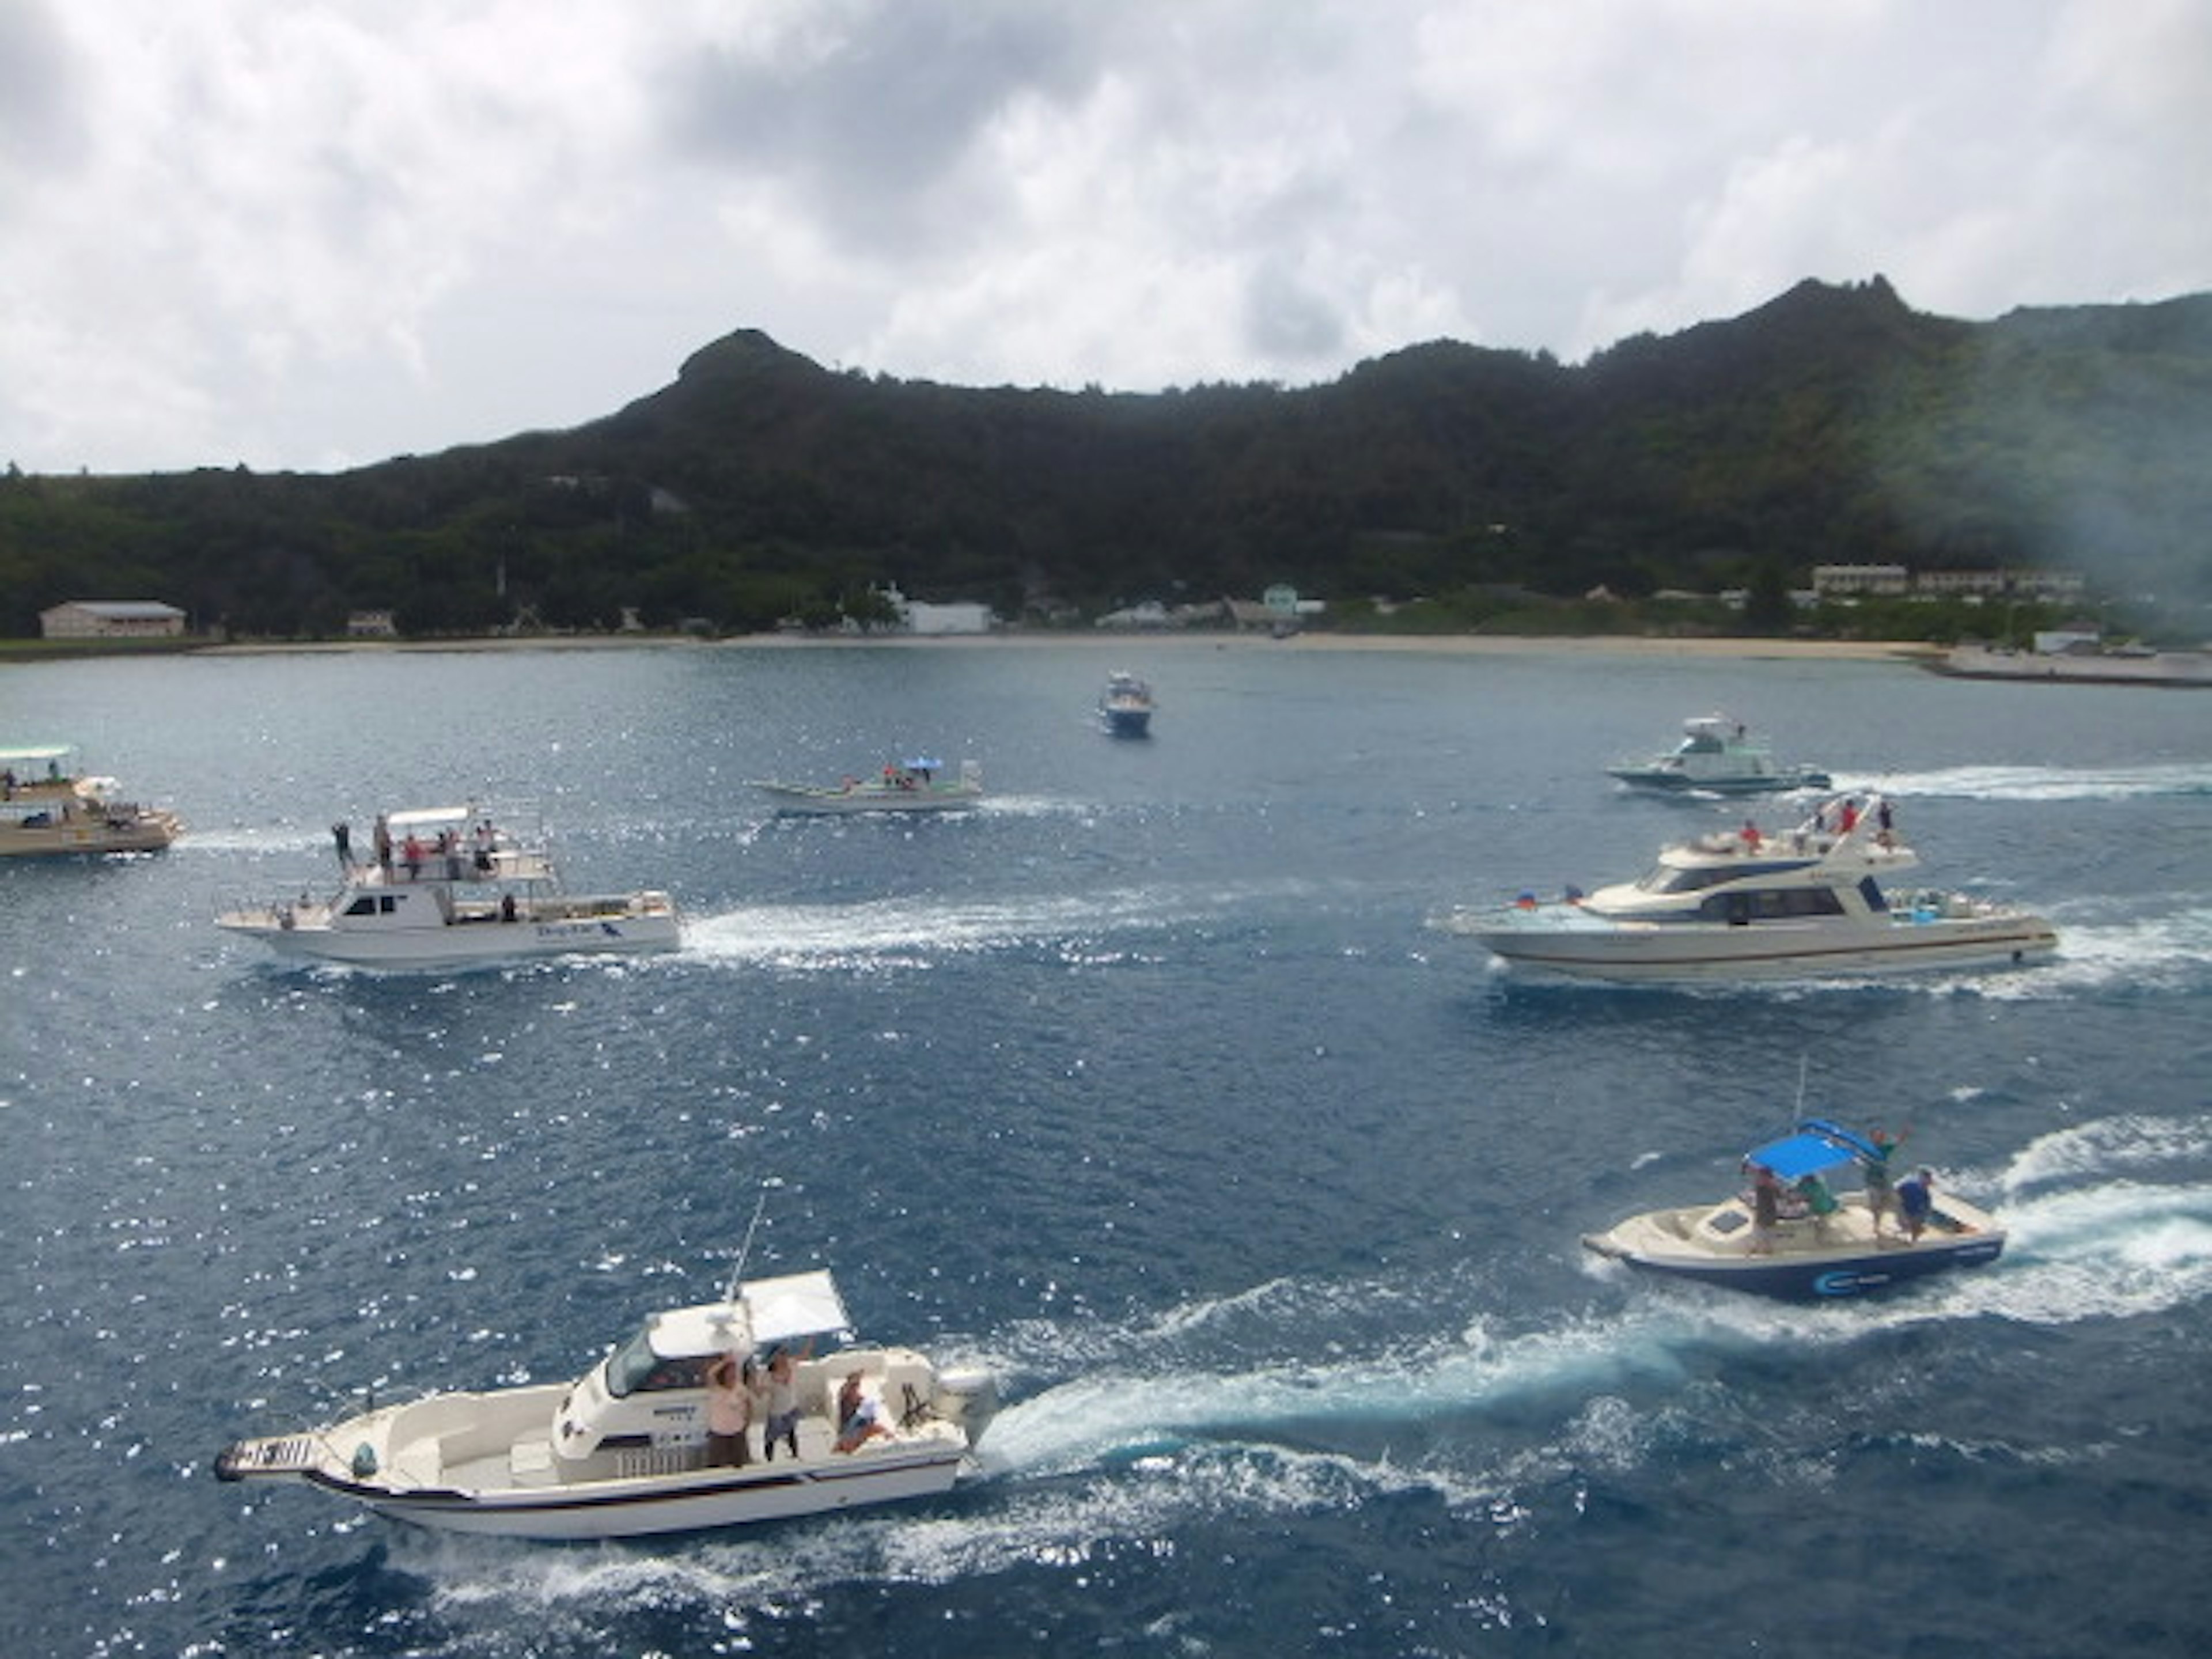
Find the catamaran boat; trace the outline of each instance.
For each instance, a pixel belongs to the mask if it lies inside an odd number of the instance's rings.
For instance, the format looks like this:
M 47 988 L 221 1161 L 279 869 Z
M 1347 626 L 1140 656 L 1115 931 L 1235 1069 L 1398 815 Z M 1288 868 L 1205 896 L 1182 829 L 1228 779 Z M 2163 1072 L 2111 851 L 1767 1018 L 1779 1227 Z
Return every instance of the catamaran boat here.
M 173 812 L 120 799 L 114 779 L 83 774 L 75 744 L 42 744 L 0 747 L 0 855 L 100 854 L 161 850 L 169 846 L 181 831 L 181 823 Z
M 987 1372 L 941 1370 L 921 1353 L 902 1346 L 842 1346 L 817 1357 L 817 1342 L 847 1343 L 850 1323 L 831 1273 L 820 1270 L 736 1283 L 720 1302 L 662 1311 L 575 1381 L 478 1392 L 450 1392 L 367 1409 L 343 1420 L 233 1443 L 218 1455 L 214 1471 L 223 1480 L 285 1480 L 307 1483 L 397 1519 L 441 1529 L 544 1540 L 596 1540 L 733 1526 L 943 1493 L 973 1464 L 973 1450 L 996 1409 L 995 1386 Z M 768 1371 L 778 1350 L 789 1350 L 797 1426 L 774 1448 L 762 1443 L 765 1422 L 740 1437 L 744 1462 L 709 1462 L 707 1371 L 725 1358 Z
M 1113 671 L 1099 702 L 1099 715 L 1107 730 L 1115 736 L 1137 738 L 1149 735 L 1149 725 L 1156 707 L 1151 687 L 1140 677 L 1125 671 Z
M 1685 734 L 1675 750 L 1645 761 L 1620 763 L 1606 769 L 1611 776 L 1632 786 L 1676 793 L 1699 791 L 1725 794 L 1828 789 L 1832 781 L 1827 773 L 1808 766 L 1777 763 L 1767 740 L 1753 733 L 1743 723 L 1720 713 L 1688 719 L 1685 723 Z
M 971 758 L 962 762 L 956 775 L 946 777 L 942 760 L 921 756 L 897 764 L 886 764 L 878 775 L 845 778 L 839 785 L 822 786 L 757 780 L 753 786 L 770 796 L 780 816 L 820 816 L 874 812 L 926 813 L 962 810 L 978 805 L 983 795 L 981 765 Z
M 1877 795 L 1830 800 L 1795 830 L 1767 836 L 1752 824 L 1666 848 L 1655 868 L 1638 880 L 1542 903 L 1526 891 L 1510 906 L 1456 909 L 1432 920 L 1432 927 L 1474 939 L 1513 967 L 1559 975 L 1624 981 L 1741 981 L 2002 968 L 2048 960 L 2058 948 L 2055 928 L 2033 913 L 1954 893 L 1887 888 L 1919 860 L 1893 833 L 1889 803 Z
M 286 957 L 380 969 L 439 970 L 527 958 L 670 950 L 681 945 L 680 918 L 666 892 L 648 890 L 614 895 L 579 896 L 564 891 L 550 851 L 540 840 L 519 838 L 484 809 L 471 805 L 394 811 L 379 819 L 371 858 L 358 858 L 346 825 L 334 826 L 343 880 L 331 897 L 257 904 L 222 913 L 216 921 L 226 931 L 260 940 Z
M 1920 1172 L 1931 1204 L 1918 1231 L 1893 1212 L 1875 1208 L 1869 1189 L 1837 1194 L 1829 1185 L 1838 1170 L 1888 1167 L 1894 1157 L 1887 1147 L 1824 1120 L 1807 1120 L 1790 1134 L 1751 1150 L 1741 1166 L 1751 1186 L 1720 1201 L 1635 1215 L 1582 1241 L 1589 1250 L 1651 1272 L 1782 1297 L 1832 1298 L 1856 1295 L 1940 1271 L 1987 1264 L 1998 1259 L 2006 1231 L 1990 1214 L 1947 1192 L 1935 1197 L 1931 1176 Z M 1773 1219 L 1761 1225 L 1757 1188 L 1769 1187 Z

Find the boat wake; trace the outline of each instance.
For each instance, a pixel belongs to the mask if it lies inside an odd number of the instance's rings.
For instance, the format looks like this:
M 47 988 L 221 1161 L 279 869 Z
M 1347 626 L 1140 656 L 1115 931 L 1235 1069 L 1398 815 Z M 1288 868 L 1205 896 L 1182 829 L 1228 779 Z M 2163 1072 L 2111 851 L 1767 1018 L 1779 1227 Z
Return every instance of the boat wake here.
M 2136 799 L 2150 797 L 2212 795 L 2212 765 L 2203 762 L 2178 762 L 2106 768 L 2069 768 L 1982 766 L 1942 769 L 1920 773 L 1837 775 L 1835 790 L 1844 793 L 1877 792 L 1909 802 L 1912 798 L 1961 797 L 1981 800 L 2018 802 Z
M 1104 935 L 1145 934 L 1247 910 L 1255 901 L 1296 892 L 1296 883 L 1227 889 L 1149 887 L 1066 896 L 1023 895 L 997 899 L 879 900 L 854 904 L 750 907 L 694 918 L 687 923 L 685 956 L 712 963 L 806 971 L 922 965 L 946 957 L 1041 946 L 1092 955 Z
M 934 1503 L 690 1540 L 574 1552 L 432 1534 L 395 1533 L 394 1564 L 429 1581 L 441 1615 L 477 1632 L 495 1652 L 517 1607 L 529 1607 L 533 1637 L 586 1645 L 594 1632 L 641 1613 L 718 1616 L 732 1633 L 781 1624 L 838 1585 L 971 1585 L 1016 1571 L 1097 1571 L 1197 1522 L 1251 1524 L 1411 1497 L 1508 1528 L 1529 1519 L 1525 1502 L 1597 1468 L 1632 1469 L 1682 1440 L 1741 1431 L 1740 1412 L 1716 1386 L 1716 1356 L 1837 1350 L 1911 1328 L 1993 1318 L 2051 1326 L 2169 1312 L 2212 1299 L 2212 1181 L 2179 1176 L 2212 1165 L 2212 1120 L 2120 1116 L 2081 1124 L 2037 1139 L 1995 1171 L 1960 1171 L 1960 1185 L 2000 1189 L 2013 1239 L 2002 1262 L 1981 1272 L 1940 1276 L 1898 1296 L 1812 1307 L 1655 1281 L 1592 1261 L 1590 1304 L 1540 1327 L 1514 1328 L 1464 1311 L 1493 1298 L 1478 1267 L 1407 1284 L 1275 1281 L 1126 1322 L 1028 1322 L 997 1335 L 974 1355 L 1011 1377 L 1049 1378 L 1004 1408 L 983 1443 L 984 1483 Z M 1802 1482 L 1802 1459 L 1772 1446 L 1777 1481 Z M 1316 1330 L 1339 1333 L 1316 1353 Z M 1407 1340 L 1408 1322 L 1434 1334 Z

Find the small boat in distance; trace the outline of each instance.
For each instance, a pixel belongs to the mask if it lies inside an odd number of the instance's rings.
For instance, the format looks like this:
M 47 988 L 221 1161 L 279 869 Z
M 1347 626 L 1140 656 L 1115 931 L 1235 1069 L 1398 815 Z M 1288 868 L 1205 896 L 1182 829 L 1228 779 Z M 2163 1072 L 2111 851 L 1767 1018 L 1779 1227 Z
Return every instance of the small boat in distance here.
M 1099 717 L 1107 730 L 1115 736 L 1135 738 L 1149 736 L 1150 722 L 1156 707 L 1152 690 L 1145 679 L 1124 670 L 1111 672 L 1098 704 Z
M 1817 1119 L 1802 1121 L 1788 1135 L 1753 1149 L 1742 1160 L 1747 1187 L 1721 1201 L 1637 1214 L 1582 1241 L 1591 1251 L 1644 1270 L 1774 1296 L 1826 1299 L 1856 1295 L 1942 1270 L 1984 1265 L 1998 1259 L 2006 1240 L 2005 1230 L 1987 1212 L 1948 1194 L 1936 1197 L 1930 1172 L 1898 1177 L 1891 1169 L 1894 1146 Z M 1873 1173 L 1866 1189 L 1838 1196 L 1828 1184 L 1837 1171 L 1853 1168 Z
M 68 743 L 0 746 L 0 855 L 86 855 L 155 851 L 167 848 L 181 832 L 181 823 L 173 812 L 118 799 L 115 780 L 82 773 L 77 747 Z
M 824 816 L 872 812 L 930 813 L 965 809 L 978 805 L 984 794 L 980 763 L 963 759 L 955 777 L 943 777 L 944 763 L 936 758 L 915 757 L 896 765 L 886 764 L 878 775 L 846 778 L 838 785 L 819 786 L 762 780 L 752 785 L 770 797 L 779 815 L 787 816 Z
M 1808 766 L 1778 764 L 1765 739 L 1753 735 L 1743 722 L 1718 713 L 1686 720 L 1684 737 L 1674 751 L 1642 762 L 1623 763 L 1606 769 L 1612 777 L 1634 787 L 1676 793 L 1699 791 L 1726 794 L 1828 789 L 1832 784 L 1828 773 Z
M 650 889 L 615 895 L 575 896 L 563 890 L 551 854 L 541 838 L 519 838 L 497 816 L 474 805 L 394 811 L 377 818 L 370 859 L 356 859 L 348 824 L 332 826 L 342 878 L 331 896 L 252 905 L 221 913 L 216 923 L 225 931 L 259 940 L 286 957 L 387 970 L 434 970 L 577 954 L 636 953 L 672 949 L 682 943 L 679 917 L 667 893 Z
M 1769 836 L 1752 823 L 1662 848 L 1656 866 L 1639 880 L 1602 887 L 1586 896 L 1571 887 L 1559 902 L 1545 903 L 1525 891 L 1510 906 L 1453 910 L 1432 920 L 1433 927 L 1474 939 L 1510 965 L 1558 975 L 1623 981 L 1727 981 L 2011 967 L 2048 959 L 2058 947 L 2056 930 L 2039 915 L 1956 894 L 1926 890 L 1890 896 L 1884 884 L 1919 864 L 1916 853 L 1896 837 L 1890 804 L 1874 795 L 1828 801 L 1795 830 Z
M 307 1483 L 395 1519 L 445 1530 L 540 1540 L 600 1540 L 720 1528 L 815 1514 L 944 1492 L 961 1474 L 997 1406 L 988 1373 L 941 1371 L 923 1354 L 904 1347 L 845 1345 L 817 1357 L 815 1344 L 849 1340 L 849 1320 L 831 1273 L 818 1270 L 733 1284 L 721 1301 L 662 1311 L 575 1381 L 428 1395 L 328 1423 L 231 1443 L 215 1460 L 221 1480 L 285 1480 Z M 738 1437 L 744 1461 L 709 1462 L 708 1373 L 726 1358 L 787 1392 L 793 1415 L 770 1446 L 765 1421 Z

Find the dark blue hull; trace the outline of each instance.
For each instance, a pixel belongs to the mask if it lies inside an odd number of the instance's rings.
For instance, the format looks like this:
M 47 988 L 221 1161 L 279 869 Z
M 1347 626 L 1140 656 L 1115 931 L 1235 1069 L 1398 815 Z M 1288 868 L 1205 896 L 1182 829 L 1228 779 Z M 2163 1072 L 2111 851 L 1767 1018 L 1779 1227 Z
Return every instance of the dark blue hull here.
M 1986 1265 L 2002 1255 L 2004 1237 L 1977 1236 L 1949 1243 L 1875 1251 L 1851 1256 L 1823 1255 L 1814 1259 L 1793 1261 L 1785 1257 L 1747 1257 L 1705 1261 L 1631 1255 L 1623 1258 L 1644 1270 L 1769 1296 L 1801 1300 L 1829 1300 L 1882 1290 L 1899 1283 L 1954 1269 Z

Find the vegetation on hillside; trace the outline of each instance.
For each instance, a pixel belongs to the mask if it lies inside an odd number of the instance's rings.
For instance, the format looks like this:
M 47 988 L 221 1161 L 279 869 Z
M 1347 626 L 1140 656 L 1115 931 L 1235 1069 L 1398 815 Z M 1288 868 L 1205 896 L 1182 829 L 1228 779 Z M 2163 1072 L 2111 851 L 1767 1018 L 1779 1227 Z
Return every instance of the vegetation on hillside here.
M 0 477 L 0 635 L 35 635 L 40 610 L 70 598 L 161 598 L 233 635 L 331 636 L 356 610 L 391 610 L 406 635 L 488 631 L 526 617 L 551 629 L 700 625 L 729 632 L 880 615 L 884 585 L 931 600 L 983 599 L 1008 618 L 1083 616 L 1137 601 L 1252 597 L 1277 581 L 1329 601 L 1340 626 L 1663 628 L 1708 631 L 1791 626 L 1785 595 L 1821 562 L 2076 569 L 2117 599 L 2146 598 L 2201 635 L 2212 581 L 2204 526 L 2212 521 L 2212 295 L 2152 305 L 2024 312 L 1979 325 L 1912 313 L 1880 278 L 1850 288 L 1807 283 L 1745 317 L 1623 342 L 1583 364 L 1440 341 L 1372 360 L 1322 386 L 1206 386 L 1146 395 L 962 387 L 828 371 L 747 331 L 696 353 L 672 385 L 597 422 L 324 476 L 213 470 L 133 477 Z M 1972 623 L 1954 607 L 1914 608 L 1896 625 L 1923 637 Z M 1750 592 L 1741 612 L 1696 599 L 1726 588 Z M 1867 617 L 1836 613 L 1819 625 L 1855 630 Z

